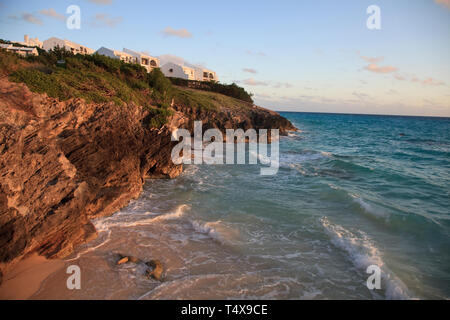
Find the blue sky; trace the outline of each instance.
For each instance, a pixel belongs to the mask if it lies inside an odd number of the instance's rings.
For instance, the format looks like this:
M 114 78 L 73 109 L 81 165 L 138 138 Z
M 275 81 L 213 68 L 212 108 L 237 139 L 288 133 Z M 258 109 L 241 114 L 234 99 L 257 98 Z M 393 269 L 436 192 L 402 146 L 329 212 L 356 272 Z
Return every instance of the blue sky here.
M 236 82 L 255 95 L 255 102 L 264 107 L 277 110 L 450 116 L 450 0 L 370 0 L 252 1 L 210 1 L 196 0 L 192 1 L 72 0 L 0 1 L 0 38 L 21 41 L 25 33 L 43 40 L 54 36 L 82 43 L 95 50 L 102 46 L 121 50 L 125 47 L 194 64 L 200 64 L 217 71 L 222 83 Z M 81 9 L 82 21 L 81 30 L 66 29 L 66 7 L 76 3 Z M 367 6 L 375 4 L 381 8 L 381 30 L 370 30 L 366 28 Z

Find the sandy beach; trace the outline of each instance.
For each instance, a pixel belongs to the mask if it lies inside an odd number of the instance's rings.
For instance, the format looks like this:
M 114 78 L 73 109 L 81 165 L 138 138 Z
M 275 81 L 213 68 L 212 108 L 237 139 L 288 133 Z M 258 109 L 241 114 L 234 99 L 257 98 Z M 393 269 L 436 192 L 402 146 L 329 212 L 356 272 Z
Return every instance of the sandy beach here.
M 56 260 L 49 260 L 36 254 L 34 254 L 25 258 L 7 270 L 4 276 L 3 282 L 0 287 L 0 300 L 21 300 L 28 299 L 39 289 L 42 282 L 51 274 L 64 267 L 64 261 L 55 259 Z

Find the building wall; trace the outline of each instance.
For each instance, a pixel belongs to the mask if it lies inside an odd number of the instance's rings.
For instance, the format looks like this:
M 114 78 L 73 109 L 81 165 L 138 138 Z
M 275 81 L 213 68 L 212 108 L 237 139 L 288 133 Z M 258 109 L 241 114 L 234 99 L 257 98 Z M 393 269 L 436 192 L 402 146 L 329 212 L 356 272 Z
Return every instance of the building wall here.
M 147 72 L 151 72 L 154 68 L 159 68 L 160 64 L 159 59 L 158 59 L 154 57 L 143 54 L 139 52 L 136 52 L 132 50 L 124 48 L 123 51 L 128 54 L 132 55 L 133 57 L 137 58 L 137 63 L 146 68 Z M 148 60 L 148 64 L 143 64 L 143 59 Z
M 189 79 L 188 73 L 187 75 L 181 66 L 173 63 L 166 63 L 165 65 L 161 66 L 161 70 L 166 77 L 171 77 L 185 79 Z
M 36 48 L 18 47 L 16 47 L 11 44 L 0 44 L 0 48 L 6 49 L 7 51 L 19 54 L 21 56 L 27 56 L 31 55 L 38 56 L 39 54 Z
M 53 37 L 53 38 L 48 39 L 43 42 L 43 49 L 47 51 L 51 50 L 57 46 L 62 47 L 64 47 L 66 50 L 71 51 L 75 54 L 91 54 L 95 51 L 94 50 L 79 44 Z
M 208 69 L 200 68 L 196 68 L 195 71 L 195 80 L 200 81 L 218 81 L 218 79 L 217 74 L 213 71 Z M 206 77 L 205 75 L 206 72 Z
M 98 54 L 100 54 L 114 59 L 118 59 L 128 63 L 136 63 L 136 58 L 129 54 L 124 52 L 110 49 L 108 48 L 102 47 L 95 52 Z
M 113 50 L 103 47 L 102 47 L 95 52 L 98 54 L 103 55 L 112 58 L 117 59 L 119 58 L 115 55 Z

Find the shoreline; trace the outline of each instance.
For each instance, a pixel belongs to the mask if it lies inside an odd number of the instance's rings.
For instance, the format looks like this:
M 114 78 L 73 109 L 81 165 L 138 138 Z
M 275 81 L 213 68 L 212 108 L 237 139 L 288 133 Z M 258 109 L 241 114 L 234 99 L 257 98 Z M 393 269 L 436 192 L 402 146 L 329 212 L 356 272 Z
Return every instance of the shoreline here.
M 65 261 L 58 259 L 48 259 L 35 253 L 25 257 L 10 268 L 7 269 L 3 275 L 3 281 L 0 287 L 0 300 L 26 300 L 31 298 L 40 288 L 44 280 L 53 273 L 61 269 L 65 266 Z

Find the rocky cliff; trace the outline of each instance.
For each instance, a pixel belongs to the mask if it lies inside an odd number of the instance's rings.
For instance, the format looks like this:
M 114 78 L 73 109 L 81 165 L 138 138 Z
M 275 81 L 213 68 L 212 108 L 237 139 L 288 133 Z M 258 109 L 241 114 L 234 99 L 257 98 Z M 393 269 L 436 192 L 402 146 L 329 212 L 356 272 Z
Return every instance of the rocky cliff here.
M 69 254 L 75 246 L 96 236 L 96 231 L 89 218 L 112 214 L 141 193 L 145 178 L 172 178 L 181 173 L 183 167 L 174 165 L 169 158 L 174 143 L 170 138 L 171 132 L 169 128 L 180 127 L 191 128 L 194 119 L 204 121 L 205 128 L 279 128 L 282 133 L 294 129 L 290 122 L 274 112 L 251 105 L 244 108 L 229 106 L 205 111 L 185 105 L 172 105 L 176 111 L 168 123 L 159 129 L 151 128 L 148 123 L 151 116 L 147 109 L 132 103 L 122 106 L 112 103 L 87 103 L 81 99 L 71 99 L 63 101 L 30 91 L 25 84 L 10 82 L 5 75 L 0 82 L 0 269 L 12 264 L 27 253 L 36 252 L 47 257 L 63 257 Z

